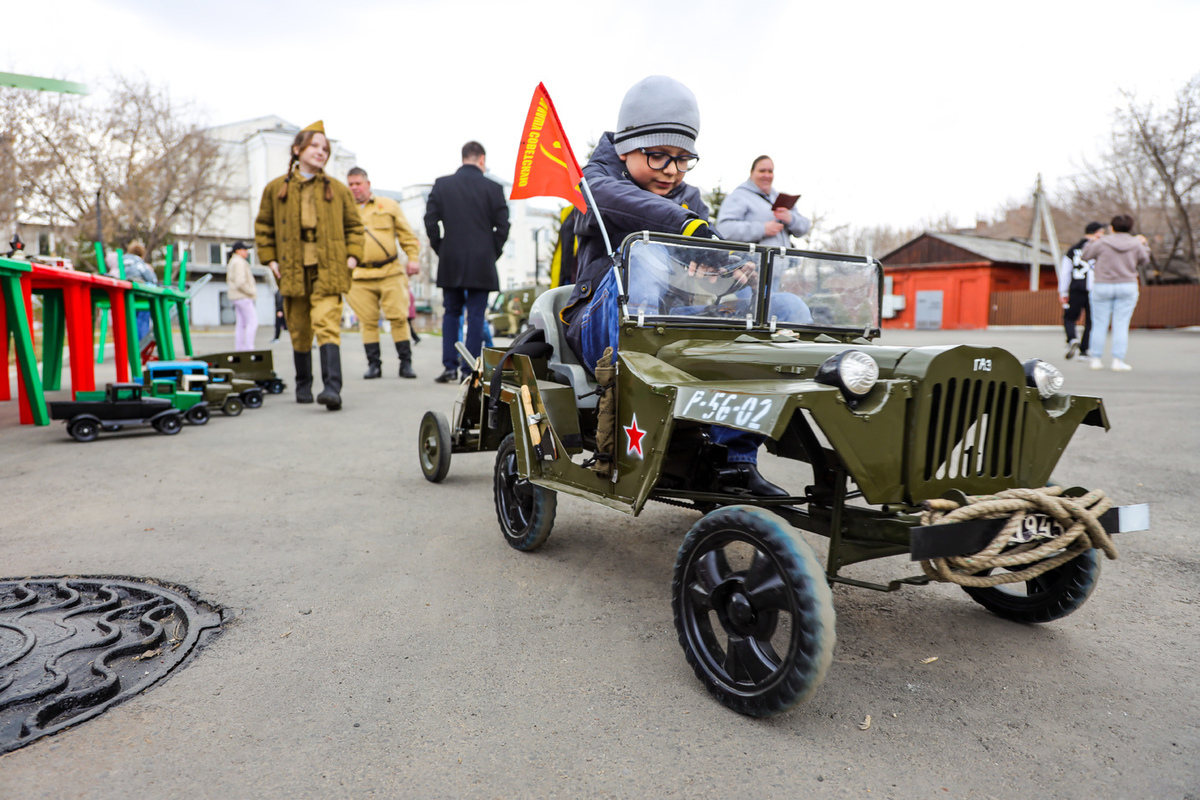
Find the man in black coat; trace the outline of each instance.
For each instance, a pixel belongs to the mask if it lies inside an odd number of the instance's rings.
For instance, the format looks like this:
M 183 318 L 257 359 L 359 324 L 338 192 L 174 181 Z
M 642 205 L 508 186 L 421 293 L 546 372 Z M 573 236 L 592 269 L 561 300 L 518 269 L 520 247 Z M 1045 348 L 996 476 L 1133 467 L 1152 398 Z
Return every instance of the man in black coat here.
M 444 310 L 442 327 L 444 372 L 434 380 L 443 383 L 457 381 L 460 358 L 455 347 L 461 328 L 461 317 L 465 306 L 467 318 L 465 341 L 468 349 L 476 358 L 481 353 L 485 310 L 489 292 L 499 290 L 496 262 L 503 250 L 510 227 L 507 204 L 501 185 L 485 176 L 485 150 L 478 142 L 469 141 L 462 148 L 462 165 L 455 174 L 437 178 L 429 196 L 424 221 L 430 244 L 439 257 L 437 286 L 442 289 Z M 463 365 L 464 373 L 471 365 Z

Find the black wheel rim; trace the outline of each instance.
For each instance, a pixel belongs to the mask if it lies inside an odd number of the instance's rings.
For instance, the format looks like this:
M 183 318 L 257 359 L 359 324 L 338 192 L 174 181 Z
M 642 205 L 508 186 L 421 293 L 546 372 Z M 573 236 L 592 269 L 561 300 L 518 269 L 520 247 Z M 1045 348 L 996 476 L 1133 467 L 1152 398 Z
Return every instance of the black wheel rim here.
M 682 612 L 686 635 L 705 670 L 713 680 L 732 693 L 748 696 L 757 695 L 769 689 L 787 673 L 801 634 L 797 620 L 798 611 L 795 596 L 785 571 L 775 557 L 761 543 L 742 533 L 729 531 L 713 534 L 694 551 L 685 571 Z M 737 542 L 749 546 L 754 551 L 748 565 L 731 566 L 725 548 Z
M 75 438 L 85 441 L 89 441 L 96 438 L 97 433 L 96 424 L 88 422 L 77 423 L 74 429 Z
M 500 472 L 498 476 L 499 485 L 498 499 L 502 518 L 508 535 L 519 537 L 528 529 L 532 521 L 535 503 L 534 486 L 520 477 L 517 466 L 517 456 L 514 449 L 504 455 Z

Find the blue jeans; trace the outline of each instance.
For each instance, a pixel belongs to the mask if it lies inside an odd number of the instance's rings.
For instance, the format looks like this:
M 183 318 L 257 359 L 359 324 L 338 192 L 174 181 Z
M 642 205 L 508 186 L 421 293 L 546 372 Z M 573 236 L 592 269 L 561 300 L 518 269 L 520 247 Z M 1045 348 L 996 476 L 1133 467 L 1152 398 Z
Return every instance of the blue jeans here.
M 444 315 L 442 327 L 443 343 L 443 365 L 446 371 L 458 370 L 462 360 L 455 346 L 459 339 L 463 324 L 463 311 L 465 306 L 466 314 L 466 330 L 465 343 L 472 355 L 477 358 L 481 354 L 483 334 L 484 317 L 489 291 L 484 289 L 445 288 L 443 292 Z M 473 365 L 461 364 L 463 369 L 470 369 Z
M 582 349 L 580 355 L 589 371 L 594 370 L 596 364 L 606 348 L 611 346 L 615 354 L 618 348 L 619 324 L 619 312 L 616 282 L 611 269 L 595 287 L 589 305 L 574 324 L 580 325 Z M 758 448 L 767 439 L 764 435 L 713 425 L 709 430 L 714 443 L 725 445 L 728 449 L 729 462 L 756 464 Z
M 1122 283 L 1097 283 L 1093 284 L 1090 296 L 1090 309 L 1094 321 L 1088 346 L 1088 355 L 1093 358 L 1100 358 L 1103 354 L 1107 332 L 1111 319 L 1112 333 L 1112 358 L 1123 361 L 1127 352 L 1129 327 L 1131 319 L 1139 297 L 1138 283 L 1134 282 Z

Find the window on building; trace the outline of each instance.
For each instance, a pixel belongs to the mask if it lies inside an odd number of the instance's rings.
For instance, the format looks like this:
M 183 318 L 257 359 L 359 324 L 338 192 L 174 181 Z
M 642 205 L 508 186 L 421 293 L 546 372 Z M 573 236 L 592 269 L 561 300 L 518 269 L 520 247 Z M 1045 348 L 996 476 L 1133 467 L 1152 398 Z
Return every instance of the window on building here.
M 209 263 L 214 265 L 223 263 L 222 250 L 222 245 L 218 243 L 211 243 L 209 246 Z
M 45 232 L 38 233 L 38 254 L 43 255 L 51 255 L 51 238 L 49 233 Z

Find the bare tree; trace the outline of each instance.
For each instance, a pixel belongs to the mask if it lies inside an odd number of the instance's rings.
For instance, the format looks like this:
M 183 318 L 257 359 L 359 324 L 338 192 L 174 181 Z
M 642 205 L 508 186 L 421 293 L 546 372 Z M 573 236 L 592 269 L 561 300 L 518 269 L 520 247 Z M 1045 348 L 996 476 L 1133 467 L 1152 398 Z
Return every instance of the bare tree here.
M 1111 142 L 1096 162 L 1084 162 L 1083 172 L 1070 178 L 1060 196 L 1060 205 L 1073 222 L 1069 230 L 1081 229 L 1088 220 L 1106 221 L 1118 213 L 1129 213 L 1137 219 L 1138 230 L 1149 238 L 1154 263 L 1145 277 L 1150 281 L 1200 281 L 1200 255 L 1197 251 L 1200 195 L 1200 76 L 1196 76 L 1178 91 L 1171 106 L 1160 110 L 1149 103 L 1141 104 L 1132 92 L 1124 93 L 1125 105 L 1115 112 Z
M 92 99 L 0 90 L 0 130 L 6 130 L 6 147 L 0 149 L 0 175 L 13 175 L 18 213 L 53 226 L 71 229 L 81 241 L 93 238 L 96 207 L 99 202 L 105 241 L 122 246 L 137 238 L 151 251 L 175 236 L 196 235 L 219 206 L 235 198 L 223 181 L 226 171 L 218 144 L 205 136 L 194 109 L 174 103 L 165 91 L 146 81 L 117 77 L 103 95 Z

